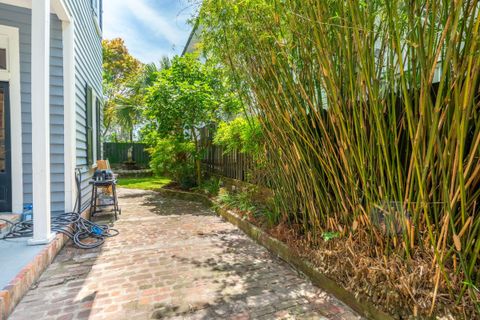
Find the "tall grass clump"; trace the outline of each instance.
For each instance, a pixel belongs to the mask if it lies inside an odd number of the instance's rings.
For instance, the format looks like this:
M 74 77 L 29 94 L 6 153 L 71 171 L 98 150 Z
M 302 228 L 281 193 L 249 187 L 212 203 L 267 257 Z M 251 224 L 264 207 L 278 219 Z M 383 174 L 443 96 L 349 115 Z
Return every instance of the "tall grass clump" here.
M 314 244 L 324 232 L 336 232 L 360 242 L 370 257 L 384 262 L 391 256 L 401 257 L 407 266 L 421 258 L 426 260 L 431 271 L 429 304 L 419 304 L 413 291 L 406 294 L 412 309 L 425 315 L 441 313 L 436 303 L 446 296 L 465 317 L 480 316 L 479 296 L 480 268 L 480 218 L 479 212 L 480 186 L 480 97 L 479 85 L 480 63 L 479 0 L 356 1 L 350 0 L 262 0 L 253 1 L 204 0 L 201 15 L 205 50 L 231 69 L 244 97 L 253 108 L 251 112 L 259 116 L 267 143 L 271 171 L 270 180 L 284 218 L 300 227 L 303 234 Z

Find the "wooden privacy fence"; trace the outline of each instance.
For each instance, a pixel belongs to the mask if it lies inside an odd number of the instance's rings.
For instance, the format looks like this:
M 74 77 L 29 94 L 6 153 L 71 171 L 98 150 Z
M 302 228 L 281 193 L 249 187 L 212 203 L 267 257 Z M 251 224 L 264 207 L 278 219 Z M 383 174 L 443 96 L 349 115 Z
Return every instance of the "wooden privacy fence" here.
M 212 173 L 243 181 L 249 181 L 249 173 L 254 164 L 251 156 L 240 152 L 237 150 L 226 152 L 224 148 L 213 144 L 213 135 L 215 131 L 215 128 L 205 127 L 201 129 L 201 137 L 200 142 L 205 151 L 202 157 L 202 168 L 208 173 Z
M 150 160 L 150 156 L 146 149 L 148 148 L 148 145 L 141 143 L 127 143 L 106 142 L 104 145 L 104 152 L 105 158 L 109 160 L 110 164 L 116 165 L 123 164 L 128 161 L 128 152 L 129 148 L 133 146 L 132 155 L 133 160 L 135 161 L 137 166 L 144 167 L 148 167 Z

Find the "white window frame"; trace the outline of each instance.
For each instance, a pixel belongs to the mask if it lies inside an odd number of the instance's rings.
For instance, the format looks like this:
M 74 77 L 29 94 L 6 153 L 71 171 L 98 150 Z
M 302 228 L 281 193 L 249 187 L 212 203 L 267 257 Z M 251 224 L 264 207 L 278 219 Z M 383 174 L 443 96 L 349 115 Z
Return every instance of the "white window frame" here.
M 0 70 L 0 81 L 9 82 L 10 109 L 10 126 L 11 154 L 11 164 L 12 212 L 20 214 L 23 210 L 23 168 L 22 133 L 21 110 L 20 70 L 19 28 L 0 25 L 0 35 L 7 39 L 6 44 L 4 41 L 3 45 L 7 51 L 7 70 Z
M 93 163 L 94 161 L 93 167 L 96 168 L 97 166 L 98 157 L 97 152 L 97 140 L 98 142 L 97 121 L 96 102 L 98 98 L 98 97 L 95 91 L 93 91 L 92 98 L 92 120 L 93 126 L 92 130 L 93 134 L 92 144 L 93 150 Z
M 103 142 L 101 138 L 102 138 L 102 115 L 101 115 L 103 107 L 103 101 L 100 96 L 96 96 L 96 99 L 94 107 L 95 117 L 95 149 L 95 153 L 97 158 L 97 162 L 99 160 L 103 160 L 103 148 L 102 144 Z M 100 103 L 99 104 L 98 106 L 96 102 Z M 96 118 L 98 114 L 99 118 Z M 97 110 L 97 106 L 99 109 L 100 110 Z M 100 114 L 96 113 L 98 111 Z
M 97 99 L 99 99 L 97 94 L 93 88 L 92 89 L 91 101 L 92 111 L 91 109 L 92 115 L 92 152 L 93 158 L 91 166 L 90 164 L 90 169 L 96 169 L 97 167 L 98 154 L 97 153 L 97 143 L 98 139 L 97 124 L 96 103 Z M 88 148 L 91 147 L 87 145 L 87 154 L 88 152 Z M 87 166 L 88 164 L 88 159 L 87 161 Z
M 9 80 L 10 76 L 10 56 L 9 58 L 10 52 L 10 47 L 9 43 L 10 37 L 9 35 L 0 33 L 0 49 L 5 49 L 6 51 L 6 69 L 0 69 L 0 78 L 3 79 L 8 79 L 7 82 Z

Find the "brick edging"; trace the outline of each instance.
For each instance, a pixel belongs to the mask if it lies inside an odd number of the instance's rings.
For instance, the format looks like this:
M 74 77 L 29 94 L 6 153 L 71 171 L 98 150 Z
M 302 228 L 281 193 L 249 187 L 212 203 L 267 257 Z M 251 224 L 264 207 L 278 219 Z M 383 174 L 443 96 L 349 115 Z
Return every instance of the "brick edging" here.
M 20 301 L 30 288 L 52 262 L 53 260 L 69 239 L 65 234 L 57 233 L 55 238 L 24 267 L 20 271 L 12 281 L 0 290 L 0 320 L 6 320 L 13 311 L 15 307 Z M 88 208 L 80 215 L 83 217 L 88 217 Z
M 296 269 L 304 274 L 311 280 L 313 284 L 329 293 L 333 295 L 361 315 L 369 319 L 382 320 L 394 320 L 391 316 L 377 309 L 367 301 L 358 299 L 351 293 L 323 274 L 310 262 L 304 259 L 295 253 L 284 243 L 270 236 L 262 230 L 245 220 L 243 220 L 234 213 L 217 206 L 215 210 L 225 219 L 238 227 L 251 238 L 266 248 L 291 265 Z
M 213 207 L 216 212 L 226 220 L 235 225 L 256 242 L 263 246 L 309 278 L 313 284 L 331 294 L 361 315 L 369 319 L 380 320 L 393 320 L 393 317 L 377 309 L 369 302 L 363 299 L 358 299 L 351 293 L 323 274 L 310 262 L 304 259 L 294 252 L 284 243 L 272 237 L 262 230 L 249 222 L 242 219 L 234 213 L 223 208 L 206 196 L 201 194 L 183 191 L 179 191 L 167 189 L 159 189 L 154 190 L 165 196 L 173 197 L 179 199 L 201 202 Z

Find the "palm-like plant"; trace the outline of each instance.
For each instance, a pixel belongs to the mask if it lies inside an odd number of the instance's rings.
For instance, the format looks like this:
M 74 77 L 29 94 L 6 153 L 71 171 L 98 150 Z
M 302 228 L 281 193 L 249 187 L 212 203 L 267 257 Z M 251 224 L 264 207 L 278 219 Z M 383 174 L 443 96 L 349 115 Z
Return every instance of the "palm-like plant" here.
M 133 143 L 134 137 L 134 133 L 142 123 L 143 115 L 144 98 L 147 88 L 151 86 L 156 79 L 156 75 L 162 66 L 168 65 L 168 59 L 166 58 L 160 62 L 160 67 L 153 63 L 142 65 L 141 69 L 138 74 L 134 75 L 124 86 L 124 89 L 112 99 L 108 100 L 110 104 L 105 108 L 105 116 L 109 124 L 110 123 L 114 122 L 120 130 L 128 135 L 128 139 Z

